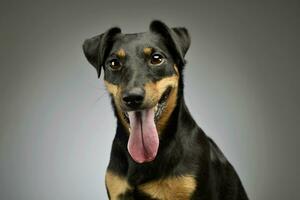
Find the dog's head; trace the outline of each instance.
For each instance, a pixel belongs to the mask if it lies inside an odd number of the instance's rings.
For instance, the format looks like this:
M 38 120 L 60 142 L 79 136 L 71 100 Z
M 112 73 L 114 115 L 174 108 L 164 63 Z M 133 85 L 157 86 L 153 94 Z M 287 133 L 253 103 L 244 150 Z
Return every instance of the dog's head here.
M 83 45 L 83 49 L 86 57 L 91 64 L 96 68 L 99 78 L 101 73 L 101 67 L 104 71 L 104 81 L 107 89 L 113 99 L 113 103 L 117 116 L 130 135 L 128 145 L 128 149 L 132 157 L 138 162 L 150 161 L 154 159 L 158 148 L 158 134 L 160 134 L 165 126 L 176 104 L 178 91 L 179 82 L 185 62 L 184 57 L 190 45 L 190 38 L 186 28 L 170 28 L 160 21 L 153 21 L 150 25 L 150 31 L 142 33 L 130 34 L 122 34 L 120 29 L 115 27 L 102 34 L 86 40 Z M 141 141 L 144 144 L 136 144 Z M 140 145 L 142 147 L 135 147 Z

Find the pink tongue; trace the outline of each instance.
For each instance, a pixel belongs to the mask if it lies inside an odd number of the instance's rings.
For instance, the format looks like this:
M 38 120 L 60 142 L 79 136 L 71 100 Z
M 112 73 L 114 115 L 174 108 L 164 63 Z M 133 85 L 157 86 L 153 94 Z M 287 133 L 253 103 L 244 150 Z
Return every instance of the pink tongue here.
M 127 147 L 129 152 L 131 156 L 135 161 L 139 163 L 148 162 L 154 160 L 157 154 L 159 143 L 159 139 L 154 120 L 154 109 L 147 109 L 137 112 L 133 111 L 128 113 L 129 117 L 131 131 Z

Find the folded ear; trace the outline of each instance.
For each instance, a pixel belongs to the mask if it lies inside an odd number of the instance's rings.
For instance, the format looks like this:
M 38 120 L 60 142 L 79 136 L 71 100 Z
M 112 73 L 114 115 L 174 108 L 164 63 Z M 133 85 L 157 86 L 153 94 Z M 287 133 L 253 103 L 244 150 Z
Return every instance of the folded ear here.
M 150 26 L 150 30 L 153 32 L 157 33 L 164 37 L 169 47 L 169 49 L 174 56 L 175 54 L 175 60 L 179 66 L 183 66 L 185 63 L 184 57 L 190 46 L 190 37 L 188 32 L 186 28 L 182 27 L 170 28 L 162 22 L 157 20 L 151 22 Z
M 83 44 L 83 50 L 86 57 L 90 64 L 91 64 L 95 67 L 97 71 L 98 77 L 99 78 L 101 74 L 101 67 L 103 66 L 105 59 L 111 48 L 113 44 L 114 40 L 114 38 L 116 35 L 121 33 L 121 29 L 117 27 L 115 27 L 110 29 L 104 33 L 100 35 L 95 36 L 89 39 L 86 39 Z

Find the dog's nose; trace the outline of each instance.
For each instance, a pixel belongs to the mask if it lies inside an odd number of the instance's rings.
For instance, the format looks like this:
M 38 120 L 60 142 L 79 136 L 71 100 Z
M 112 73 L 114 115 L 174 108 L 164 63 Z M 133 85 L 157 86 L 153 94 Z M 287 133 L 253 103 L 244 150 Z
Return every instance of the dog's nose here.
M 132 108 L 136 108 L 140 106 L 143 102 L 145 94 L 145 92 L 143 88 L 137 87 L 135 87 L 131 89 L 124 92 L 122 97 L 124 102 L 128 107 Z

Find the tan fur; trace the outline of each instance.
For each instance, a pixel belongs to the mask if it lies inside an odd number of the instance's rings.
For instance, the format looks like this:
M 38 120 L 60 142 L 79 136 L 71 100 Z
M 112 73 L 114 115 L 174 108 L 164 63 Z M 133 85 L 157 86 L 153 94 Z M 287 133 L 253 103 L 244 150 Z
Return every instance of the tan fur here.
M 118 200 L 118 196 L 125 193 L 126 191 L 131 189 L 131 188 L 128 183 L 126 179 L 122 177 L 117 175 L 110 171 L 107 171 L 105 177 L 105 182 L 110 196 L 110 200 Z
M 167 102 L 167 105 L 160 117 L 159 121 L 157 123 L 157 130 L 158 128 L 159 132 L 162 132 L 166 125 L 168 121 L 168 120 L 172 113 L 176 105 L 177 99 L 177 95 L 178 89 L 176 86 L 171 92 Z
M 144 48 L 143 51 L 146 56 L 150 56 L 153 50 L 152 48 L 146 47 L 148 48 Z
M 157 129 L 159 134 L 162 132 L 170 116 L 176 105 L 178 86 L 178 76 L 176 75 L 172 75 L 174 76 L 167 77 L 160 80 L 155 83 L 151 82 L 146 84 L 145 87 L 146 92 L 145 103 L 154 107 L 168 87 L 171 86 L 172 88 L 169 97 L 167 101 L 167 104 L 157 123 Z
M 170 84 L 173 88 L 169 96 L 168 100 L 167 105 L 160 118 L 157 124 L 157 129 L 158 127 L 159 132 L 162 132 L 166 125 L 170 116 L 171 116 L 172 112 L 174 109 L 176 105 L 177 101 L 178 83 L 179 75 L 178 69 L 176 65 L 174 65 L 174 68 L 176 72 L 177 76 L 172 76 L 175 77 L 170 80 L 168 80 L 162 84 L 163 83 L 159 84 L 164 87 L 162 87 L 164 90 L 165 86 L 163 85 L 167 85 Z
M 115 85 L 105 80 L 104 79 L 104 83 L 108 92 L 114 96 L 114 97 L 118 95 L 117 94 L 119 93 L 119 86 L 117 85 Z
M 121 120 L 121 121 L 125 128 L 126 127 L 127 132 L 129 133 L 129 124 L 125 121 L 122 110 L 120 104 L 120 100 L 121 90 L 119 86 L 117 85 L 115 85 L 104 80 L 105 85 L 108 92 L 113 96 L 113 100 L 114 100 L 116 106 L 117 112 L 118 115 Z
M 177 177 L 172 177 L 155 181 L 149 182 L 142 185 L 138 186 L 138 189 L 156 199 L 161 200 L 186 200 L 190 199 L 191 195 L 195 191 L 196 187 L 196 181 L 194 177 L 192 176 L 179 176 Z
M 120 48 L 117 52 L 117 56 L 121 59 L 124 59 L 126 55 L 125 50 L 121 48 L 121 50 Z
M 179 75 L 178 67 L 175 65 L 173 65 L 175 71 L 177 75 L 178 77 Z

